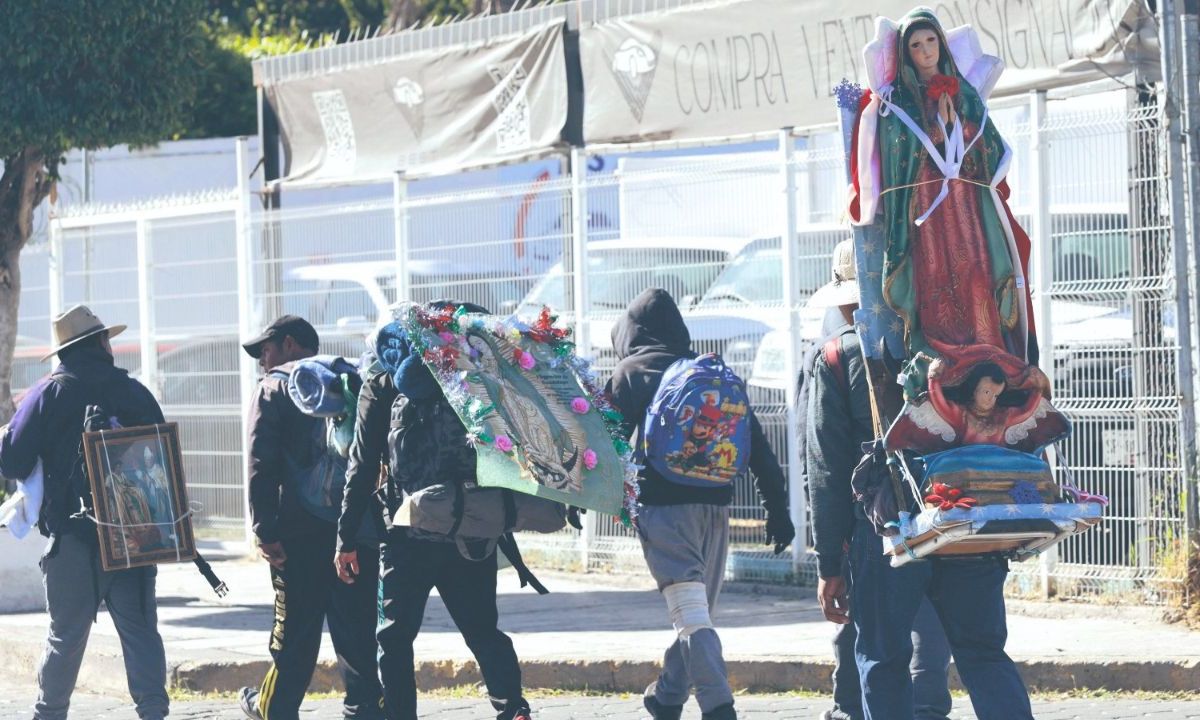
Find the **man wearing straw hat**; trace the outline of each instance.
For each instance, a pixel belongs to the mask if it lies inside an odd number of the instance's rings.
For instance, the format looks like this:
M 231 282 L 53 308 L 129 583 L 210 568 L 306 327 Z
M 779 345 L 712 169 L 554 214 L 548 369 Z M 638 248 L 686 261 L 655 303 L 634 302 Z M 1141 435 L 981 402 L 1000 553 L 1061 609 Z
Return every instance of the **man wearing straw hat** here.
M 846 552 L 853 532 L 857 509 L 849 481 L 862 452 L 859 445 L 874 438 L 866 369 L 852 314 L 860 306 L 852 238 L 837 244 L 833 258 L 833 279 L 810 297 L 810 307 L 831 309 L 829 324 L 837 326 L 825 343 L 814 350 L 803 363 L 809 384 L 804 433 L 805 467 L 812 506 L 812 522 L 820 573 L 818 599 L 826 619 L 838 626 L 834 637 L 835 667 L 833 675 L 834 707 L 823 714 L 821 720 L 860 720 L 864 717 L 862 693 L 855 653 L 857 634 L 852 623 Z M 912 682 L 912 716 L 916 720 L 945 720 L 953 702 L 946 682 L 951 650 L 935 610 L 927 599 L 922 602 L 911 633 L 913 649 L 910 671 Z M 860 602 L 860 612 L 866 612 L 873 606 Z
M 0 433 L 0 476 L 26 478 L 40 459 L 43 463 L 45 491 L 38 527 L 50 540 L 41 562 L 50 624 L 46 646 L 38 671 L 39 695 L 33 711 L 35 720 L 65 720 L 92 624 L 103 599 L 121 640 L 129 689 L 140 720 L 161 720 L 168 712 L 164 647 L 158 631 L 155 592 L 156 567 L 152 566 L 104 572 L 100 566 L 97 529 L 90 513 L 91 493 L 79 450 L 87 406 L 99 406 L 107 417 L 115 417 L 124 427 L 163 423 L 162 410 L 149 391 L 116 365 L 109 339 L 126 329 L 125 325 L 106 326 L 88 307 L 78 304 L 53 320 L 54 348 L 43 360 L 56 355 L 61 363 L 26 395 L 11 422 Z

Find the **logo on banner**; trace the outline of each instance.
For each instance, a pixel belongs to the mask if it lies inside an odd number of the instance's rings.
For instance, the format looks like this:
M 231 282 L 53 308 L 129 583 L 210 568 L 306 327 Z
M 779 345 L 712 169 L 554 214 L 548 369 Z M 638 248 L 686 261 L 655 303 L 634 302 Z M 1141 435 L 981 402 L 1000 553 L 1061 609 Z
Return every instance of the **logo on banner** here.
M 644 115 L 646 103 L 657 71 L 659 51 L 662 43 L 661 32 L 655 32 L 652 47 L 631 36 L 624 40 L 612 57 L 610 68 L 633 115 L 640 123 Z
M 391 91 L 392 97 L 402 115 L 418 139 L 422 138 L 424 121 L 424 90 L 418 82 L 408 77 L 401 77 L 394 84 Z
M 356 162 L 356 144 L 353 124 L 344 93 L 340 90 L 316 91 L 312 95 L 322 127 L 325 139 L 325 156 L 323 161 L 321 174 L 353 174 Z
M 497 87 L 490 99 L 497 113 L 496 130 L 497 150 L 503 153 L 527 150 L 532 144 L 529 104 L 526 93 L 528 74 L 519 61 L 508 66 L 496 65 L 489 65 L 487 69 L 489 75 Z

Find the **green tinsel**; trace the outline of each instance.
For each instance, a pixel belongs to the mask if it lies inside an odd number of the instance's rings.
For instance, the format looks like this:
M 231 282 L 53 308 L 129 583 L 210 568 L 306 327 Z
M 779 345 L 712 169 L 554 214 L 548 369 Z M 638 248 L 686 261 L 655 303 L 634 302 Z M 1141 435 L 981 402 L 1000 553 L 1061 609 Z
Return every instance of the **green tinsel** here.
M 631 448 L 627 441 L 621 438 L 615 438 L 613 443 L 614 449 L 616 449 L 619 454 L 623 455 L 631 451 Z
M 558 342 L 554 347 L 554 352 L 559 357 L 566 357 L 572 354 L 575 349 L 575 344 L 567 341 Z
M 628 508 L 623 507 L 620 512 L 620 519 L 623 526 L 627 527 L 631 527 L 632 523 Z

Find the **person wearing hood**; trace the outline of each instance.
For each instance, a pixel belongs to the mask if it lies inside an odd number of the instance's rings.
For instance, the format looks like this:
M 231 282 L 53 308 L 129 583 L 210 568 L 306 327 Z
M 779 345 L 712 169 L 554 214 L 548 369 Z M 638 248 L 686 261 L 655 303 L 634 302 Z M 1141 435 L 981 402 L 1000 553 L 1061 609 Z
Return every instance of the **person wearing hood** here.
M 733 498 L 732 483 L 718 487 L 694 487 L 672 482 L 648 466 L 640 471 L 639 507 L 636 525 L 647 565 L 666 601 L 678 636 L 665 653 L 662 673 L 645 691 L 644 704 L 656 720 L 678 720 L 693 689 L 704 720 L 735 720 L 734 700 L 726 674 L 720 640 L 710 619 L 723 579 L 729 540 L 729 508 Z M 619 362 L 605 391 L 625 419 L 627 434 L 632 438 L 646 416 L 666 370 L 678 360 L 696 358 L 688 330 L 675 303 L 667 291 L 653 287 L 636 297 L 611 332 Z M 766 514 L 767 543 L 781 553 L 796 535 L 789 514 L 784 475 L 758 421 L 750 409 L 751 441 L 749 465 Z
M 355 550 L 354 531 L 369 510 L 387 527 L 380 555 L 378 650 L 385 711 L 388 720 L 414 720 L 418 717 L 413 644 L 419 632 L 429 594 L 435 587 L 477 662 L 498 720 L 531 720 L 531 711 L 523 695 L 519 662 L 510 638 L 499 630 L 496 596 L 498 566 L 494 548 L 481 558 L 464 556 L 454 538 L 390 522 L 390 513 L 395 511 L 403 497 L 435 484 L 459 479 L 466 483 L 475 481 L 476 458 L 462 423 L 445 398 L 435 377 L 412 347 L 401 323 L 393 322 L 376 331 L 373 361 L 367 369 L 359 397 L 354 439 L 351 446 L 334 564 L 343 582 L 354 584 L 362 559 Z M 465 308 L 472 313 L 488 313 L 480 306 L 452 301 L 434 301 L 428 309 Z M 385 492 L 375 492 L 382 483 Z

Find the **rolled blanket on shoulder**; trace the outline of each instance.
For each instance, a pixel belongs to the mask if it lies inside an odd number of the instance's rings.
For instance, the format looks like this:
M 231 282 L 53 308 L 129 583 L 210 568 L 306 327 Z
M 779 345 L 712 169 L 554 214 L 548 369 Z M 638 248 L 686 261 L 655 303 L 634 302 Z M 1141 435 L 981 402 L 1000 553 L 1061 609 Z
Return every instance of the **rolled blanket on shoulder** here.
M 421 400 L 436 398 L 441 392 L 437 381 L 412 346 L 405 329 L 396 321 L 379 329 L 376 338 L 375 355 L 381 366 L 392 376 L 395 387 L 398 392 L 410 399 Z
M 318 355 L 299 361 L 295 366 L 289 378 L 288 389 L 289 395 L 298 408 L 306 415 L 325 418 L 342 416 L 353 410 L 347 406 L 341 375 L 348 374 L 353 377 L 357 377 L 358 369 L 356 364 L 339 356 L 327 355 Z

